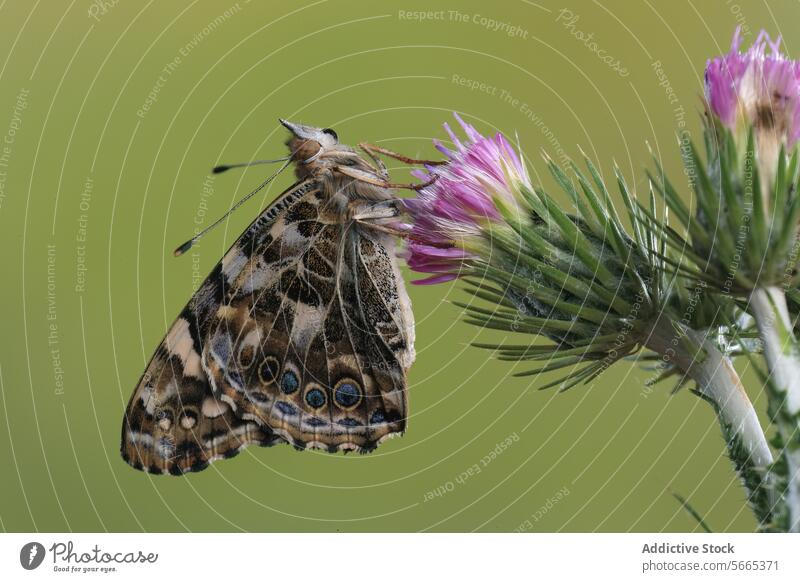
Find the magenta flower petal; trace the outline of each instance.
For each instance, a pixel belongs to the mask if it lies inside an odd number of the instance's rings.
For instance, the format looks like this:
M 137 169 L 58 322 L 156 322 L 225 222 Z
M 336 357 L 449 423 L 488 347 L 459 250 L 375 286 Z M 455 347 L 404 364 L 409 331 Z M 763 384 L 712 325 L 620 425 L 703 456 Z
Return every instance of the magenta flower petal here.
M 728 54 L 708 60 L 705 73 L 705 91 L 709 108 L 723 124 L 732 130 L 737 130 L 741 122 L 754 127 L 779 133 L 776 137 L 791 148 L 800 136 L 800 64 L 780 52 L 780 37 L 773 41 L 765 31 L 761 31 L 753 45 L 744 53 L 740 52 L 741 32 L 737 27 Z
M 448 158 L 448 164 L 426 167 L 424 171 L 417 171 L 414 176 L 424 182 L 435 180 L 419 192 L 417 198 L 403 201 L 412 219 L 410 239 L 406 252 L 407 262 L 410 268 L 418 272 L 439 274 L 414 283 L 421 284 L 433 284 L 456 279 L 466 263 L 475 257 L 463 249 L 465 242 L 481 237 L 486 221 L 499 221 L 501 216 L 495 204 L 495 197 L 502 198 L 505 203 L 513 207 L 517 205 L 516 190 L 520 182 L 530 187 L 528 174 L 518 154 L 501 133 L 491 137 L 484 136 L 455 113 L 454 115 L 468 139 L 462 141 L 445 122 L 444 127 L 455 147 L 454 151 L 434 139 L 434 146 Z
M 464 148 L 457 136 L 453 132 L 448 124 L 444 122 L 443 126 L 448 135 L 453 143 L 459 151 L 463 151 Z

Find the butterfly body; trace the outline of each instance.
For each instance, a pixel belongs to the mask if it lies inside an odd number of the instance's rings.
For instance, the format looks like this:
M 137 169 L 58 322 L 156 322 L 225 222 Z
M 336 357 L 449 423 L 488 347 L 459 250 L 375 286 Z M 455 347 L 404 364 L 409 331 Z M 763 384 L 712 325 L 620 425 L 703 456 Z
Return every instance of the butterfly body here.
M 289 144 L 299 180 L 259 215 L 224 256 L 172 326 L 153 357 L 128 404 L 122 430 L 122 457 L 135 467 L 151 472 L 177 474 L 204 469 L 213 460 L 233 456 L 247 444 L 271 445 L 286 441 L 298 448 L 371 451 L 385 438 L 404 431 L 407 413 L 406 373 L 414 359 L 414 328 L 410 304 L 395 258 L 395 238 L 372 224 L 397 214 L 391 189 L 379 185 L 387 176 L 325 130 L 284 123 L 293 132 Z

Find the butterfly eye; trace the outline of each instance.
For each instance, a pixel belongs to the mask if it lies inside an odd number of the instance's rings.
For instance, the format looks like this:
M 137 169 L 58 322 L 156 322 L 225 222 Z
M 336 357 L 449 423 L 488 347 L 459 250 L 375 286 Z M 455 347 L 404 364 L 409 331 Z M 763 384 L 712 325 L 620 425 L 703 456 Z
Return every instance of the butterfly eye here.
M 324 134 L 330 135 L 337 143 L 338 141 L 338 136 L 336 132 L 332 129 L 328 128 L 326 128 L 322 130 Z

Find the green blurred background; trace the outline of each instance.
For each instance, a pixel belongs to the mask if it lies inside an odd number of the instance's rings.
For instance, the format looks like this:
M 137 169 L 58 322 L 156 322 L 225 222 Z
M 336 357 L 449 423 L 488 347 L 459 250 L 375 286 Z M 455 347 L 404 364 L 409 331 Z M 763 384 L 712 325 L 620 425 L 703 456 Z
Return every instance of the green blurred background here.
M 200 225 L 208 224 L 271 171 L 262 167 L 209 179 L 209 168 L 216 163 L 282 155 L 284 136 L 276 117 L 336 128 L 343 142 L 369 141 L 413 155 L 434 155 L 431 143 L 455 109 L 482 130 L 517 134 L 536 174 L 542 171 L 538 150 L 577 157 L 579 145 L 608 172 L 615 159 L 643 195 L 648 141 L 672 172 L 680 172 L 675 136 L 681 125 L 698 137 L 704 59 L 727 50 L 734 27 L 742 24 L 746 43 L 763 27 L 784 34 L 789 53 L 797 56 L 797 2 L 502 2 L 253 2 L 11 1 L 0 3 L 0 134 L 0 241 L 3 251 L 0 430 L 0 526 L 4 530 L 217 531 L 689 531 L 697 526 L 670 495 L 674 490 L 687 498 L 717 531 L 753 531 L 754 525 L 729 462 L 711 408 L 685 391 L 670 397 L 669 386 L 643 387 L 651 372 L 623 361 L 593 384 L 563 394 L 535 389 L 548 378 L 511 378 L 517 368 L 492 360 L 468 343 L 499 338 L 459 322 L 459 310 L 448 302 L 463 295 L 456 285 L 410 288 L 417 322 L 417 361 L 410 374 L 409 432 L 367 456 L 255 448 L 189 478 L 153 477 L 130 469 L 118 456 L 120 420 L 131 390 L 168 325 L 233 239 L 291 178 L 287 172 L 264 195 L 248 203 L 190 254 L 175 260 L 170 252 Z M 407 169 L 390 164 L 396 182 L 408 179 Z M 512 444 L 492 458 L 491 451 L 504 440 Z M 422 21 L 414 11 L 434 12 Z M 759 411 L 765 403 L 754 389 Z

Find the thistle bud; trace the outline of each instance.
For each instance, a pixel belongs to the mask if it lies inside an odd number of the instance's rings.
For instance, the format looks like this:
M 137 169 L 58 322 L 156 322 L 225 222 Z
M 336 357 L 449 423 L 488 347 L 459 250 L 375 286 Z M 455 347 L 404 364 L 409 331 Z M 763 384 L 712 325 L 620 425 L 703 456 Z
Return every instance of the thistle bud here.
M 497 351 L 501 359 L 548 362 L 543 368 L 521 372 L 521 376 L 587 363 L 561 383 L 565 388 L 596 376 L 615 361 L 638 350 L 652 323 L 652 315 L 659 312 L 658 283 L 651 279 L 658 259 L 647 245 L 661 243 L 646 235 L 635 240 L 627 236 L 596 168 L 587 161 L 592 178 L 586 178 L 575 165 L 571 168 L 583 193 L 579 194 L 571 179 L 549 158 L 546 163 L 557 182 L 574 203 L 574 213 L 563 210 L 564 204 L 532 184 L 521 157 L 502 134 L 487 138 L 456 116 L 468 139 L 463 141 L 445 126 L 455 148 L 451 150 L 438 143 L 436 147 L 448 157 L 448 164 L 429 167 L 417 177 L 428 183 L 415 199 L 406 202 L 412 221 L 406 260 L 412 269 L 430 276 L 416 283 L 431 284 L 462 278 L 469 292 L 490 305 L 459 304 L 467 310 L 469 323 L 503 331 L 546 336 L 556 345 L 481 345 Z M 640 227 L 641 217 L 621 177 L 617 176 L 622 192 L 628 199 L 632 222 Z
M 752 130 L 755 135 L 759 169 L 762 179 L 762 189 L 768 191 L 774 183 L 774 178 L 780 153 L 794 148 L 800 135 L 800 63 L 790 59 L 780 51 L 780 37 L 773 41 L 765 31 L 761 31 L 753 45 L 744 52 L 740 52 L 741 40 L 741 31 L 737 28 L 733 38 L 730 51 L 725 55 L 708 60 L 705 72 L 705 87 L 708 109 L 722 124 L 733 132 L 739 151 L 743 152 L 748 133 Z

